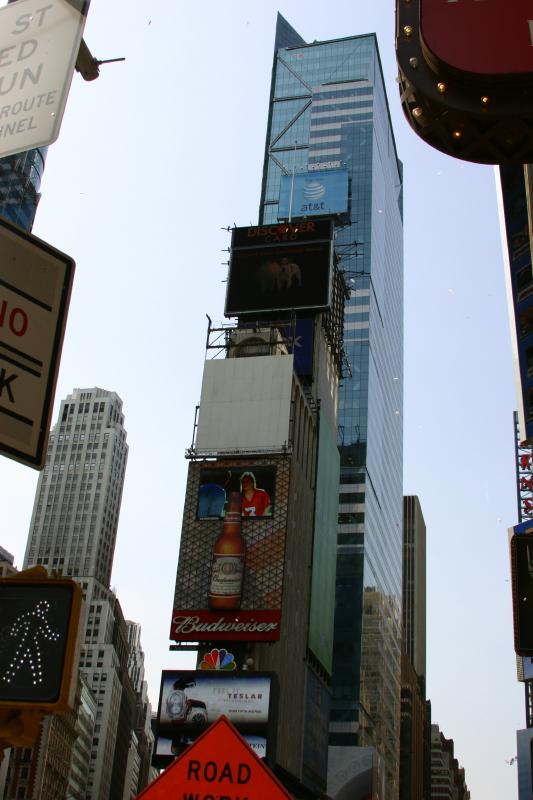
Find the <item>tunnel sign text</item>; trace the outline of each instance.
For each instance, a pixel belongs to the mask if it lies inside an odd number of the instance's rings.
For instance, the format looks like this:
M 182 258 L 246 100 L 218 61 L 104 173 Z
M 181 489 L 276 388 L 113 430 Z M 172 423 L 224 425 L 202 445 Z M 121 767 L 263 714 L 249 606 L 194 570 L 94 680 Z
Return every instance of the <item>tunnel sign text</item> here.
M 0 8 L 0 157 L 47 145 L 57 138 L 82 36 L 88 3 L 78 0 L 19 0 Z

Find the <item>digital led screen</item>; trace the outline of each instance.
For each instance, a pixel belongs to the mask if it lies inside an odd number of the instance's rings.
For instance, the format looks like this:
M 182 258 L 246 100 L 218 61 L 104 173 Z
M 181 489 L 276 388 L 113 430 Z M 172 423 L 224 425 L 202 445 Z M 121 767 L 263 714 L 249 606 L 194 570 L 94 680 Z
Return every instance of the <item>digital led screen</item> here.
M 312 308 L 326 308 L 330 305 L 332 252 L 332 229 L 330 220 L 323 226 L 316 221 L 292 226 L 269 226 L 262 228 L 234 229 L 224 315 L 229 316 L 270 311 Z M 285 227 L 290 231 L 286 234 L 280 232 Z M 249 231 L 260 231 L 251 236 Z
M 533 536 L 532 532 L 513 534 L 510 541 L 512 589 L 513 603 L 514 631 L 515 650 L 518 655 L 525 656 L 533 656 Z
M 197 515 L 199 519 L 224 517 L 230 493 L 239 493 L 241 500 L 241 516 L 246 517 L 272 517 L 275 488 L 275 467 L 254 466 L 252 467 L 228 469 L 222 468 L 202 468 L 200 472 L 200 483 L 198 491 L 198 506 Z
M 271 673 L 249 672 L 205 672 L 189 670 L 171 670 L 162 672 L 157 723 L 157 732 L 153 758 L 154 766 L 165 767 L 203 732 L 210 725 L 222 715 L 226 716 L 260 757 L 267 757 L 272 738 L 269 727 L 275 708 L 275 676 Z

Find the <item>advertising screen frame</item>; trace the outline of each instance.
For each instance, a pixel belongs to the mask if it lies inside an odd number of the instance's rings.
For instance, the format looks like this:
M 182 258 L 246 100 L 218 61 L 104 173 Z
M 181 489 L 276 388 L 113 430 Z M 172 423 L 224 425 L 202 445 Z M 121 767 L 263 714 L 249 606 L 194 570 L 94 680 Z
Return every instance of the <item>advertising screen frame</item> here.
M 509 530 L 509 542 L 511 569 L 514 634 L 514 648 L 517 655 L 525 657 L 533 657 L 533 636 L 529 633 L 533 616 L 533 596 L 530 590 L 533 579 L 533 529 L 530 521 L 517 526 Z
M 241 492 L 243 476 L 247 474 L 252 476 L 254 483 L 254 488 L 260 495 L 262 513 L 257 514 L 252 510 L 253 506 L 246 507 L 246 498 L 242 498 L 243 508 L 241 515 L 241 519 L 265 519 L 273 516 L 275 507 L 275 497 L 276 465 L 258 465 L 253 468 L 249 467 L 212 467 L 207 464 L 201 466 L 200 470 L 198 492 L 197 519 L 223 519 L 228 496 L 232 492 Z M 202 488 L 213 485 L 213 491 L 202 493 Z M 210 476 L 210 484 L 205 480 Z
M 282 175 L 281 179 L 277 218 L 281 221 L 289 219 L 312 218 L 331 215 L 338 216 L 346 215 L 349 210 L 349 178 L 348 169 L 326 169 L 309 171 L 292 175 Z M 306 184 L 316 184 L 310 187 L 305 188 Z M 322 184 L 323 191 L 319 192 Z M 329 201 L 330 207 L 325 206 Z M 324 203 L 323 196 L 327 198 Z
M 238 228 L 233 229 L 224 313 L 226 317 L 294 310 L 327 309 L 331 306 L 333 259 L 333 221 L 328 219 L 307 221 L 296 223 L 280 223 L 270 226 Z
M 279 689 L 277 675 L 270 671 L 257 671 L 235 670 L 230 672 L 222 670 L 189 670 L 171 669 L 162 671 L 161 676 L 157 716 L 157 723 L 152 762 L 155 767 L 165 768 L 191 744 L 217 719 L 224 714 L 239 732 L 248 742 L 256 754 L 268 763 L 272 763 L 275 758 L 275 746 Z M 237 713 L 232 713 L 229 699 L 220 702 L 220 709 L 210 717 L 208 703 L 210 685 L 212 693 L 221 694 L 223 685 L 238 684 L 233 691 L 239 690 L 240 697 L 235 697 L 233 702 L 238 703 L 246 702 L 245 694 L 254 695 L 253 689 L 243 690 L 243 685 L 255 682 L 259 684 L 268 682 L 268 699 L 266 703 L 266 720 L 244 723 Z M 188 717 L 193 718 L 196 712 L 198 717 L 204 716 L 205 721 L 195 724 L 193 722 L 177 723 L 162 722 L 162 705 L 168 701 L 170 687 L 179 681 L 185 683 L 195 683 L 195 687 L 186 685 L 183 691 L 194 705 L 186 712 Z M 168 747 L 167 743 L 179 738 L 191 741 L 181 743 L 177 742 L 174 750 L 170 753 L 160 752 Z M 265 740 L 264 756 L 254 746 L 261 740 Z M 174 732 L 175 736 L 167 736 L 160 734 L 162 729 L 170 734 Z M 250 703 L 258 698 L 251 697 Z M 195 691 L 198 697 L 194 697 Z
M 180 642 L 277 641 L 280 637 L 289 496 L 290 458 L 287 454 L 268 457 L 228 458 L 190 462 L 187 482 L 180 547 L 169 639 Z M 221 563 L 215 547 L 224 533 L 225 517 L 197 518 L 200 470 L 205 466 L 253 472 L 258 466 L 275 467 L 275 500 L 272 516 L 256 517 L 240 517 L 240 532 L 235 541 L 239 543 L 239 552 L 228 565 L 228 569 L 238 569 L 242 577 L 236 591 L 231 590 L 232 600 L 228 604 L 222 597 L 219 583 Z

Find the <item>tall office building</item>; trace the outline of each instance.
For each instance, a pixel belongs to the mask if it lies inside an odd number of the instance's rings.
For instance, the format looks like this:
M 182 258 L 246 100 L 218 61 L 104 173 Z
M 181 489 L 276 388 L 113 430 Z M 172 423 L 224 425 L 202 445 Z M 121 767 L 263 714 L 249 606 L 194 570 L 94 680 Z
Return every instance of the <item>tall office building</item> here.
M 470 794 L 466 784 L 464 768 L 460 767 L 458 761 L 454 755 L 454 744 L 453 739 L 446 739 L 437 724 L 431 724 L 431 800 L 469 800 Z
M 135 622 L 128 620 L 126 622 L 129 648 L 128 673 L 135 693 L 135 706 L 132 735 L 126 777 L 130 786 L 146 786 L 150 781 L 151 760 L 154 742 L 154 738 L 151 727 L 152 708 L 148 696 L 148 687 L 145 679 L 144 654 L 141 644 L 141 626 Z M 136 742 L 134 747 L 134 738 Z
M 430 749 L 431 707 L 425 696 L 426 656 L 426 528 L 419 500 L 417 496 L 405 496 L 403 500 L 403 597 L 402 606 L 403 634 L 401 680 L 400 789 L 399 800 L 430 800 L 430 776 L 431 754 Z
M 336 499 L 340 465 L 337 444 L 337 403 L 341 350 L 343 295 L 336 292 L 329 311 L 304 310 L 304 319 L 262 319 L 260 324 L 239 319 L 239 327 L 210 328 L 195 440 L 188 452 L 189 464 L 172 623 L 171 637 L 181 644 L 200 640 L 199 664 L 215 645 L 218 653 L 231 653 L 231 659 L 246 670 L 242 682 L 228 693 L 220 687 L 204 698 L 209 722 L 224 711 L 236 725 L 245 722 L 243 731 L 260 754 L 265 755 L 294 798 L 322 797 L 327 785 L 328 732 L 334 620 Z M 301 265 L 303 279 L 331 266 L 331 222 L 326 222 L 327 241 L 288 245 Z M 220 581 L 216 553 L 236 544 L 220 545 L 221 520 L 238 525 L 242 570 L 236 596 L 227 601 L 227 578 L 238 562 L 231 554 L 222 563 Z M 161 729 L 156 748 L 158 763 L 188 735 L 182 724 L 173 727 L 168 715 L 168 697 L 161 693 Z M 256 680 L 269 682 L 275 673 L 280 692 L 273 691 L 271 709 L 257 709 L 257 698 L 267 697 Z M 280 233 L 278 227 L 239 229 L 254 238 L 265 237 L 270 251 L 270 237 Z M 225 707 L 222 695 L 241 699 Z M 294 237 L 309 233 L 295 225 Z M 318 248 L 327 257 L 321 262 L 315 255 Z M 264 726 L 253 731 L 254 718 Z M 333 282 L 340 283 L 337 271 Z M 209 358 L 217 350 L 219 358 Z
M 61 403 L 59 420 L 50 434 L 46 466 L 40 475 L 24 562 L 24 567 L 40 564 L 63 575 L 94 579 L 100 586 L 94 590 L 107 597 L 109 587 L 128 449 L 121 400 L 115 393 L 95 388 L 91 389 L 77 389 Z
M 24 562 L 25 568 L 39 564 L 56 573 L 75 579 L 81 584 L 85 600 L 85 614 L 82 620 L 82 643 L 76 710 L 65 718 L 52 718 L 42 726 L 39 742 L 32 751 L 15 749 L 11 755 L 4 796 L 8 800 L 21 797 L 43 800 L 67 796 L 80 800 L 104 800 L 136 794 L 146 785 L 151 751 L 150 709 L 143 680 L 143 659 L 138 626 L 129 630 L 116 597 L 109 587 L 128 449 L 121 400 L 115 393 L 96 388 L 76 390 L 61 403 L 58 421 L 50 434 L 46 465 L 40 475 Z
M 403 519 L 403 602 L 402 609 L 404 649 L 418 676 L 425 678 L 426 674 L 426 527 L 419 499 L 415 496 L 404 496 L 403 501 L 404 514 Z
M 517 768 L 518 790 L 518 800 L 529 800 L 533 794 L 533 776 L 531 768 L 531 758 L 533 747 L 533 728 L 526 728 L 517 731 L 516 737 L 517 747 Z
M 285 175 L 293 180 L 308 172 L 310 208 L 318 191 L 311 178 L 334 169 L 348 172 L 350 195 L 349 213 L 340 218 L 336 233 L 336 251 L 351 290 L 345 309 L 344 341 L 352 376 L 346 379 L 340 394 L 341 474 L 337 544 L 337 579 L 329 759 L 329 793 L 333 793 L 368 766 L 379 771 L 385 798 L 397 798 L 399 759 L 402 548 L 402 372 L 403 344 L 402 169 L 396 152 L 376 39 L 373 34 L 307 44 L 282 17 L 278 16 L 259 220 L 269 225 L 284 217 L 280 210 L 280 189 Z

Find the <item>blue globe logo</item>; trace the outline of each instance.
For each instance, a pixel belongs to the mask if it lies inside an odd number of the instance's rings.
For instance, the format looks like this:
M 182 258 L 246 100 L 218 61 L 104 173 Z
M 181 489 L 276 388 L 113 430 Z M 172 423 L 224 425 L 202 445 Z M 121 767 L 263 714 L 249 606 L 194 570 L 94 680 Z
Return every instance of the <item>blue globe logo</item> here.
M 324 196 L 326 192 L 326 188 L 324 184 L 317 180 L 310 180 L 306 181 L 302 191 L 304 198 L 309 201 L 315 202 L 319 200 Z

